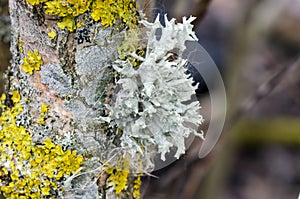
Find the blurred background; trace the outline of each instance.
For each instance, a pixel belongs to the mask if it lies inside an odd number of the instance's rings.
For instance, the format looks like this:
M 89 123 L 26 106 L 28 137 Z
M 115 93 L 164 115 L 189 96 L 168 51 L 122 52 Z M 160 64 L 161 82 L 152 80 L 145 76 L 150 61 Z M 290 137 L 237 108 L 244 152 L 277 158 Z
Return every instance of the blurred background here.
M 221 138 L 211 154 L 203 159 L 198 159 L 198 152 L 202 141 L 195 139 L 192 145 L 184 156 L 174 163 L 163 169 L 153 172 L 156 177 L 144 177 L 142 194 L 144 199 L 297 199 L 300 191 L 300 0 L 294 0 L 188 0 L 139 0 L 139 6 L 151 21 L 159 13 L 168 13 L 168 18 L 175 18 L 180 22 L 182 17 L 192 15 L 198 17 L 194 23 L 199 42 L 204 47 L 214 60 L 222 74 L 227 92 L 228 102 L 227 120 Z M 9 20 L 6 0 L 0 0 L 0 60 L 1 74 L 8 67 L 10 58 L 9 49 Z M 210 114 L 210 107 L 209 92 L 200 85 L 198 95 L 206 122 L 201 128 L 205 130 L 209 122 Z M 201 81 L 201 77 L 195 73 L 195 81 Z M 0 88 L 3 93 L 3 81 L 1 80 Z
M 180 22 L 182 17 L 192 15 L 198 17 L 194 24 L 199 42 L 209 53 L 222 73 L 227 93 L 228 101 L 227 121 L 221 138 L 211 154 L 202 160 L 197 158 L 199 147 L 202 142 L 196 139 L 185 155 L 175 163 L 160 171 L 154 172 L 159 178 L 145 179 L 145 198 L 196 199 L 297 199 L 300 191 L 300 50 L 300 0 L 294 0 L 193 0 L 159 0 L 155 1 L 144 1 L 141 6 L 151 19 L 158 13 L 167 13 L 169 18 L 175 17 Z M 204 89 L 200 90 L 198 94 L 204 116 L 208 124 L 210 115 L 209 93 Z M 205 129 L 207 124 L 199 128 Z M 196 75 L 197 80 L 201 79 Z
M 3 91 L 3 73 L 7 68 L 9 65 L 9 61 L 11 57 L 9 49 L 10 39 L 10 21 L 8 9 L 8 1 L 6 0 L 0 0 L 0 93 L 4 92 Z

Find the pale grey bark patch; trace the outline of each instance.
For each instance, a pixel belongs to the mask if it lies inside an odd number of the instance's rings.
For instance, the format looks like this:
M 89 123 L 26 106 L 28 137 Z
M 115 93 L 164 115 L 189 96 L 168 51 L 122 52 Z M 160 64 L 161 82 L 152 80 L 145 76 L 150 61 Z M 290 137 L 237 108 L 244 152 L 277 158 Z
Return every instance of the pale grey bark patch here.
M 98 104 L 99 96 L 96 96 L 102 94 L 97 93 L 98 87 L 107 66 L 106 64 L 117 57 L 117 46 L 121 44 L 121 41 L 117 40 L 114 42 L 108 43 L 104 46 L 92 46 L 83 48 L 77 51 L 75 55 L 76 66 L 75 64 L 76 73 L 79 75 L 80 97 L 85 99 L 85 103 L 91 106 L 96 106 L 94 105 Z M 104 33 L 102 37 L 98 36 L 104 40 L 108 34 L 108 31 L 99 31 L 102 33 L 97 33 L 97 35 Z
M 77 191 L 71 195 L 64 197 L 67 199 L 95 199 L 99 198 L 98 192 L 98 188 L 99 188 L 96 183 L 93 183 L 89 185 L 84 187 L 84 189 L 77 189 Z
M 88 108 L 82 101 L 78 100 L 73 100 L 69 102 L 64 103 L 66 104 L 65 105 L 66 110 L 68 110 L 72 113 L 74 117 L 82 121 L 84 121 L 86 122 L 90 120 L 91 121 L 94 119 L 92 118 L 96 116 L 92 114 L 95 113 L 91 110 L 93 109 Z
M 40 72 L 42 83 L 48 86 L 48 88 L 57 91 L 57 93 L 63 96 L 68 94 L 71 92 L 72 86 L 71 84 L 72 82 L 71 78 L 63 72 L 62 68 L 60 66 L 50 65 L 51 64 L 40 67 L 42 68 Z
M 108 40 L 109 36 L 111 36 L 113 29 L 112 27 L 105 28 L 105 30 L 103 27 L 99 27 L 98 26 L 97 31 L 95 35 L 95 38 L 94 39 L 97 44 L 97 45 L 102 46 L 106 45 L 105 44 Z
M 111 59 L 111 58 L 116 56 L 117 49 L 116 44 L 111 44 L 113 45 L 103 47 L 93 46 L 87 47 L 82 49 L 77 52 L 75 56 L 76 66 L 75 65 L 77 74 L 82 75 L 87 75 L 87 74 L 91 75 L 91 74 L 95 75 L 95 71 L 97 73 L 102 68 L 104 63 Z

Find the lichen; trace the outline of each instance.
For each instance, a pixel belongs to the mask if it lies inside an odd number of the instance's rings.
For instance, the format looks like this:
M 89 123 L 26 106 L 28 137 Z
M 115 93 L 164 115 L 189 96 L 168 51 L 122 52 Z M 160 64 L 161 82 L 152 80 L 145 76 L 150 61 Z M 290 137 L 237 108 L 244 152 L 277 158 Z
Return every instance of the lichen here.
M 169 152 L 172 147 L 176 147 L 177 151 L 174 157 L 179 158 L 181 154 L 185 154 L 185 147 L 184 140 L 192 133 L 203 138 L 202 134 L 197 132 L 196 129 L 186 126 L 186 123 L 191 123 L 197 126 L 203 122 L 202 116 L 198 113 L 199 105 L 198 101 L 186 104 L 182 102 L 188 101 L 195 91 L 192 79 L 188 79 L 184 66 L 187 61 L 179 57 L 174 55 L 173 50 L 178 48 L 179 54 L 183 52 L 185 48 L 184 41 L 196 39 L 192 27 L 191 22 L 193 18 L 188 19 L 184 18 L 182 24 L 179 23 L 175 24 L 175 20 L 168 21 L 165 16 L 166 27 L 162 26 L 157 18 L 154 23 L 142 22 L 147 27 L 147 50 L 144 58 L 132 53 L 132 55 L 142 61 L 139 67 L 135 69 L 129 61 L 116 61 L 113 67 L 120 75 L 117 85 L 119 89 L 116 94 L 113 105 L 107 105 L 109 112 L 108 117 L 102 117 L 103 120 L 110 123 L 110 125 L 122 130 L 121 145 L 124 149 L 134 157 L 137 153 L 142 154 L 149 148 L 156 146 L 159 153 L 161 153 L 161 159 L 165 161 L 165 154 Z M 161 39 L 157 39 L 156 32 L 158 28 L 162 29 Z M 144 156 L 147 163 L 151 157 Z
M 59 28 L 63 30 L 63 29 L 67 28 L 70 32 L 73 32 L 76 28 L 76 26 L 74 18 L 71 16 L 67 16 L 63 18 L 62 21 L 57 23 Z
M 138 173 L 132 168 L 131 167 L 129 160 L 126 159 L 122 157 L 113 165 L 112 166 L 109 162 L 104 165 L 102 170 L 104 170 L 106 174 L 107 177 L 106 182 L 106 189 L 108 189 L 112 188 L 115 194 L 119 196 L 126 192 L 131 192 L 134 199 L 140 199 L 140 195 L 141 181 L 140 177 L 142 173 Z
M 42 104 L 40 110 L 40 117 L 38 121 L 38 124 L 41 125 L 45 125 L 45 119 L 47 115 L 47 114 L 49 111 L 48 106 L 46 104 Z
M 48 36 L 52 41 L 57 35 L 57 34 L 55 30 L 51 30 L 48 34 Z
M 33 51 L 35 52 L 28 51 L 27 54 L 27 58 L 26 56 L 23 60 L 22 68 L 25 72 L 30 74 L 31 76 L 35 70 L 40 70 L 40 68 L 43 63 L 42 58 L 39 54 L 37 50 Z
M 63 29 L 67 28 L 70 32 L 73 32 L 76 28 L 75 17 L 76 17 L 84 13 L 90 9 L 91 0 L 79 0 L 81 1 L 71 0 L 66 1 L 54 0 L 53 1 L 49 0 L 51 1 L 46 1 L 45 10 L 46 14 L 54 16 L 58 16 L 62 18 L 61 22 L 58 22 L 58 27 L 63 30 Z M 78 25 L 82 27 L 82 24 Z
M 27 2 L 34 6 L 39 4 L 42 3 L 46 2 L 48 0 L 26 0 Z
M 83 198 L 94 198 L 98 194 L 97 185 L 104 190 L 102 194 L 111 190 L 120 197 L 129 193 L 135 198 L 140 198 L 141 175 L 153 168 L 153 152 L 160 152 L 162 161 L 173 146 L 177 148 L 176 159 L 185 152 L 184 139 L 192 133 L 201 137 L 202 135 L 192 128 L 187 127 L 186 123 L 193 123 L 195 127 L 203 121 L 202 116 L 198 114 L 199 103 L 195 102 L 188 104 L 182 102 L 189 100 L 195 89 L 192 85 L 192 81 L 185 73 L 185 60 L 175 54 L 173 50 L 178 50 L 179 54 L 185 49 L 184 43 L 188 40 L 196 40 L 191 24 L 192 18 L 176 24 L 174 20 L 166 21 L 166 27 L 162 26 L 158 20 L 153 23 L 143 21 L 139 24 L 135 0 L 68 0 L 64 1 L 56 0 L 25 0 L 32 5 L 43 7 L 46 14 L 58 17 L 58 28 L 54 27 L 48 35 L 52 41 L 46 38 L 45 42 L 59 44 L 48 52 L 57 51 L 60 63 L 51 63 L 40 67 L 42 63 L 38 64 L 31 60 L 38 60 L 38 53 L 32 53 L 24 58 L 25 70 L 22 64 L 23 71 L 33 74 L 34 70 L 40 70 L 41 82 L 47 86 L 42 88 L 24 89 L 25 84 L 20 86 L 18 80 L 11 84 L 32 100 L 43 98 L 43 102 L 35 102 L 35 106 L 29 105 L 25 113 L 35 112 L 35 117 L 27 118 L 20 117 L 21 113 L 15 115 L 23 120 L 16 126 L 25 132 L 31 148 L 25 168 L 38 168 L 41 173 L 34 177 L 41 178 L 41 183 L 36 189 L 40 189 L 40 197 L 61 196 L 62 186 L 68 191 L 67 198 L 79 198 L 80 193 Z M 12 100 L 19 112 L 24 108 L 16 105 L 22 97 L 16 93 L 12 93 Z M 102 185 L 98 185 L 98 177 L 103 174 L 107 177 Z M 9 172 L 3 171 L 9 181 L 6 185 L 10 187 L 11 177 Z M 72 176 L 80 166 L 84 173 Z M 54 162 L 48 161 L 50 156 L 57 156 Z M 72 150 L 76 150 L 78 154 L 83 154 L 85 161 Z M 24 127 L 23 123 L 31 127 L 30 131 Z M 56 165 L 57 171 L 53 172 L 52 164 Z M 47 34 L 36 27 L 43 36 Z M 9 167 L 4 167 L 11 172 L 16 172 Z M 158 37 L 157 30 L 161 30 L 162 34 Z M 51 110 L 55 105 L 58 112 Z M 60 111 L 68 116 L 62 117 Z M 45 96 L 51 96 L 51 99 L 45 99 Z M 143 25 L 148 32 L 143 32 Z M 57 189 L 51 187 L 56 183 Z M 34 55 L 36 59 L 29 60 Z M 28 38 L 31 31 L 27 31 Z M 46 95 L 45 88 L 49 89 Z M 58 163 L 63 165 L 58 168 Z M 21 73 L 23 77 L 28 75 Z M 34 97 L 30 95 L 33 91 Z
M 132 64 L 135 67 L 139 66 L 141 63 L 142 62 L 129 54 L 136 54 L 141 57 L 144 57 L 145 55 L 145 50 L 146 46 L 142 41 L 140 37 L 141 37 L 141 34 L 139 29 L 138 28 L 136 29 L 130 29 L 126 32 L 124 34 L 124 40 L 122 41 L 122 45 L 119 46 L 118 49 L 119 58 L 122 60 L 129 60 Z
M 127 186 L 127 182 L 128 176 L 130 172 L 130 165 L 128 161 L 123 159 L 117 164 L 119 165 L 113 166 L 114 167 L 108 165 L 106 172 L 108 175 L 109 176 L 107 180 L 107 188 L 109 187 L 113 187 L 116 194 L 120 194 L 121 192 L 121 191 L 125 190 Z
M 25 0 L 29 3 L 34 6 L 41 4 L 43 4 L 45 9 L 45 13 L 52 16 L 57 16 L 63 19 L 58 23 L 58 27 L 62 30 L 66 28 L 72 33 L 77 27 L 82 27 L 83 23 L 81 22 L 76 25 L 75 18 L 87 12 L 87 11 L 91 11 L 91 15 L 94 20 L 97 21 L 101 20 L 101 24 L 106 27 L 114 25 L 120 18 L 124 23 L 130 27 L 135 27 L 137 23 L 137 16 L 136 12 L 137 8 L 135 0 L 120 0 L 116 1 L 110 0 L 78 0 L 69 0 L 65 1 L 55 0 Z
M 62 179 L 70 175 L 78 170 L 82 162 L 83 158 L 76 153 L 76 151 L 64 151 L 61 146 L 53 143 L 50 138 L 46 138 L 41 144 L 34 143 L 30 134 L 23 126 L 18 126 L 16 123 L 16 118 L 23 110 L 21 103 L 21 96 L 17 91 L 13 91 L 11 99 L 14 105 L 11 108 L 5 105 L 6 96 L 3 94 L 1 97 L 1 102 L 0 107 L 2 111 L 0 118 L 0 163 L 0 191 L 6 198 L 33 198 L 52 198 L 63 193 L 63 181 Z M 49 110 L 43 105 L 40 110 L 45 113 Z
M 91 15 L 92 17 L 95 21 L 99 21 L 101 18 L 101 24 L 106 27 L 114 25 L 117 21 L 118 19 L 122 19 L 123 22 L 127 24 L 129 28 L 135 28 L 137 23 L 137 17 L 136 13 L 137 8 L 135 0 L 116 0 L 118 1 L 112 0 L 95 0 L 92 5 L 92 11 Z
M 23 47 L 23 42 L 20 40 L 18 40 L 18 44 L 19 52 L 23 53 L 24 52 Z
M 133 197 L 136 199 L 140 199 L 141 197 L 140 190 L 141 192 L 140 188 L 141 190 L 141 182 L 142 184 L 141 179 L 141 177 L 139 176 L 134 180 L 133 191 Z

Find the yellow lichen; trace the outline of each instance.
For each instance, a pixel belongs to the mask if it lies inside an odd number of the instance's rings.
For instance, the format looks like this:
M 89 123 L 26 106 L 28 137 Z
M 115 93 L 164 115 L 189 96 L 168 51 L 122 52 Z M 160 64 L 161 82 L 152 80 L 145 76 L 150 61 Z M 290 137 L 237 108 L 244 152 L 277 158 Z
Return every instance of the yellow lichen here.
M 124 40 L 122 41 L 122 45 L 118 47 L 118 51 L 119 57 L 120 59 L 124 60 L 128 59 L 132 64 L 135 67 L 139 65 L 140 65 L 141 61 L 131 56 L 130 53 L 134 53 L 139 56 L 142 57 L 143 57 L 145 52 L 143 47 L 140 42 L 139 35 L 140 34 L 138 29 L 129 29 L 127 33 L 125 31 Z
M 116 166 L 107 168 L 106 172 L 109 176 L 107 180 L 107 187 L 114 187 L 114 190 L 116 194 L 120 194 L 121 192 L 122 191 L 126 189 L 127 185 L 127 181 L 129 173 L 130 173 L 129 168 L 129 163 L 128 161 L 123 159 L 122 161 L 121 159 L 121 164 Z
M 34 6 L 34 5 L 38 5 L 38 4 L 48 1 L 46 0 L 26 0 L 27 2 Z
M 23 42 L 20 40 L 18 40 L 18 44 L 19 50 L 22 54 L 24 52 L 23 47 Z
M 75 20 L 73 16 L 67 16 L 63 18 L 62 21 L 57 23 L 59 28 L 63 30 L 63 29 L 67 28 L 70 32 L 73 32 L 76 28 Z
M 27 54 L 27 58 L 26 56 L 23 60 L 22 69 L 26 72 L 32 75 L 34 70 L 40 70 L 40 67 L 43 63 L 42 58 L 39 54 L 37 50 L 33 51 L 35 52 L 28 51 Z
M 133 196 L 135 199 L 139 199 L 141 198 L 140 194 L 141 182 L 140 176 L 138 176 L 134 181 L 133 192 Z
M 115 23 L 117 19 L 121 19 L 125 23 L 131 28 L 136 27 L 137 21 L 137 11 L 136 0 L 94 0 L 68 0 L 64 1 L 58 0 L 25 0 L 29 3 L 34 6 L 45 2 L 44 6 L 46 14 L 53 16 L 63 17 L 62 18 L 61 22 L 58 23 L 59 28 L 63 29 L 67 28 L 71 33 L 76 29 L 75 18 L 76 17 L 91 10 L 91 15 L 94 20 L 97 21 L 101 20 L 101 24 L 105 26 L 111 26 Z M 79 27 L 83 25 L 80 23 Z
M 82 22 L 80 22 L 76 24 L 77 28 L 83 27 L 85 24 Z
M 52 40 L 56 37 L 57 34 L 55 30 L 53 30 L 48 33 L 48 37 Z
M 0 118 L 0 193 L 7 198 L 30 198 L 34 199 L 47 198 L 53 198 L 57 192 L 62 192 L 62 178 L 75 172 L 79 169 L 82 162 L 82 157 L 77 155 L 76 151 L 62 150 L 62 146 L 54 144 L 49 138 L 45 139 L 42 145 L 38 145 L 33 142 L 32 138 L 25 128 L 16 124 L 16 116 L 20 114 L 23 110 L 23 109 L 20 103 L 21 99 L 20 94 L 13 90 L 12 95 L 13 107 L 8 107 L 2 103 L 0 103 L 0 107 L 2 111 Z M 47 112 L 48 108 L 42 105 L 41 112 Z M 4 103 L 6 97 L 3 93 L 0 99 Z
M 54 1 L 50 1 L 46 2 L 45 10 L 48 15 L 63 17 L 61 21 L 62 22 L 58 22 L 58 26 L 61 30 L 66 28 L 71 32 L 72 32 L 76 29 L 75 18 L 76 17 L 84 13 L 90 9 L 91 0 L 69 0 L 65 1 L 55 0 Z
M 79 16 L 79 15 L 84 13 L 90 9 L 91 0 L 70 0 L 62 1 L 58 0 L 54 0 L 52 1 L 47 1 L 46 4 L 45 8 L 46 10 L 46 14 L 54 16 L 64 17 L 68 16 L 72 16 L 74 17 Z
M 128 182 L 130 171 L 130 165 L 129 161 L 123 158 L 122 158 L 118 161 L 118 165 L 111 166 L 110 164 L 106 164 L 104 168 L 108 177 L 106 181 L 106 184 L 107 188 L 112 186 L 116 194 L 119 194 L 124 191 L 128 191 L 131 190 L 132 192 L 132 196 L 136 199 L 140 199 L 141 178 L 139 177 L 143 174 L 140 172 L 135 173 L 137 174 L 133 182 L 133 186 L 129 189 Z M 130 182 L 132 182 L 131 179 Z
M 41 125 L 45 125 L 45 121 L 46 115 L 49 111 L 48 106 L 46 104 L 42 104 L 41 108 L 40 109 L 41 114 L 40 115 L 40 119 L 38 120 L 38 124 Z
M 20 94 L 16 91 L 12 91 L 12 95 L 11 99 L 13 102 L 15 104 L 20 102 L 21 98 Z
M 120 19 L 130 27 L 128 28 L 135 28 L 137 23 L 137 17 L 136 12 L 137 8 L 135 0 L 103 0 L 95 0 L 92 5 L 92 11 L 91 15 L 92 17 L 95 21 L 99 21 L 101 18 L 101 24 L 104 26 L 111 26 L 115 23 L 117 19 Z

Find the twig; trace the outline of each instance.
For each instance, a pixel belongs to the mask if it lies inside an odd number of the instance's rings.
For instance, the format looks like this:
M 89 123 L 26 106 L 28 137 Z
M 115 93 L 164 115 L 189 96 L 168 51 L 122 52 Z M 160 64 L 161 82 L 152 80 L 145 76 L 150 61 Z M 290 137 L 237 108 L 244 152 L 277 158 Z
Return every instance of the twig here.
M 293 64 L 283 67 L 282 67 L 268 80 L 260 86 L 259 86 L 257 90 L 240 105 L 230 118 L 228 122 L 229 125 L 231 126 L 238 121 L 241 116 L 249 111 L 264 98 L 268 96 L 280 83 L 284 78 L 288 71 L 295 67 L 299 67 L 300 65 L 300 55 L 299 57 Z
M 211 2 L 211 0 L 201 0 L 199 4 L 196 8 L 198 9 L 196 10 L 195 11 L 195 16 L 197 16 L 197 18 L 194 23 L 195 23 L 195 24 L 200 22 L 204 17 L 207 12 L 209 6 Z

